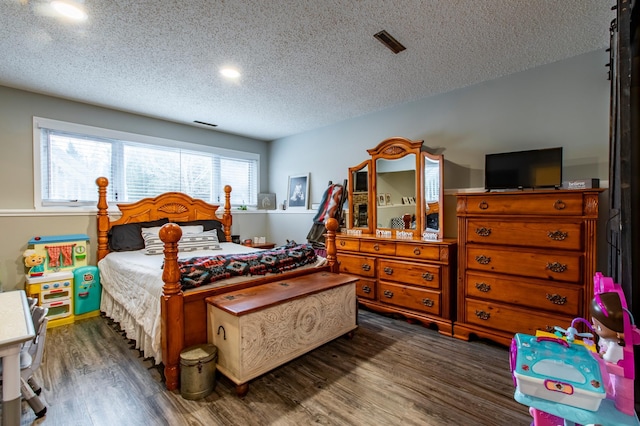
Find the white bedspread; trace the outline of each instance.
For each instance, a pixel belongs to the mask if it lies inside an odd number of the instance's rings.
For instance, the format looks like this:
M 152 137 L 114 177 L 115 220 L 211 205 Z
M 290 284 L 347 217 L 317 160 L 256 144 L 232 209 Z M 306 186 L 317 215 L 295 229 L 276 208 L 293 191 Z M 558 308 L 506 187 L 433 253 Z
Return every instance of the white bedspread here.
M 100 273 L 102 289 L 101 310 L 108 316 L 119 323 L 128 338 L 136 341 L 136 347 L 142 351 L 146 357 L 153 357 L 156 363 L 162 362 L 161 335 L 160 299 L 162 293 L 162 271 L 163 255 L 147 255 L 144 250 L 126 252 L 112 252 L 98 262 Z M 211 255 L 221 255 L 256 252 L 260 250 L 233 243 L 220 243 L 222 250 L 208 251 L 196 251 L 178 254 L 180 259 Z M 201 288 L 217 287 L 240 281 L 254 279 L 254 276 L 243 276 L 220 281 Z M 305 267 L 317 267 L 324 263 L 325 259 L 319 257 L 317 263 Z

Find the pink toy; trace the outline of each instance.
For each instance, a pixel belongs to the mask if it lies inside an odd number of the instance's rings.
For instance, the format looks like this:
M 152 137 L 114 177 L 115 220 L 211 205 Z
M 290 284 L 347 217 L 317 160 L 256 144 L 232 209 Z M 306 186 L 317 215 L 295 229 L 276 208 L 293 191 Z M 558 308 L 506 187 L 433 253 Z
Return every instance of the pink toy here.
M 616 332 L 616 340 L 610 339 L 611 328 L 605 332 L 607 347 L 603 356 L 607 372 L 610 376 L 613 393 L 611 397 L 615 402 L 615 407 L 622 412 L 629 415 L 635 414 L 634 407 L 634 395 L 633 382 L 635 378 L 633 350 L 633 346 L 640 344 L 640 332 L 636 327 L 628 309 L 625 296 L 620 285 L 613 282 L 612 278 L 603 276 L 600 272 L 596 272 L 594 279 L 594 302 L 591 304 L 596 306 L 595 311 L 602 311 L 609 318 L 620 316 L 623 324 L 622 333 Z M 610 312 L 606 310 L 605 301 L 613 301 L 614 305 L 618 302 L 622 312 Z M 596 333 L 600 334 L 596 326 L 594 326 Z M 611 296 L 617 294 L 617 298 Z
M 548 426 L 597 424 L 607 426 L 619 425 L 640 426 L 640 422 L 634 410 L 634 382 L 635 376 L 633 346 L 640 344 L 640 332 L 635 325 L 633 317 L 628 309 L 624 293 L 621 286 L 613 282 L 612 278 L 604 276 L 598 272 L 594 275 L 594 295 L 590 312 L 593 325 L 580 318 L 575 319 L 567 330 L 556 327 L 556 332 L 562 332 L 568 345 L 577 344 L 576 337 L 587 337 L 585 333 L 578 333 L 575 326 L 578 321 L 584 322 L 598 337 L 599 353 L 590 352 L 600 367 L 606 398 L 595 411 L 568 405 L 563 402 L 547 400 L 525 394 L 517 387 L 514 398 L 519 402 L 530 407 L 529 411 L 533 418 L 532 426 Z

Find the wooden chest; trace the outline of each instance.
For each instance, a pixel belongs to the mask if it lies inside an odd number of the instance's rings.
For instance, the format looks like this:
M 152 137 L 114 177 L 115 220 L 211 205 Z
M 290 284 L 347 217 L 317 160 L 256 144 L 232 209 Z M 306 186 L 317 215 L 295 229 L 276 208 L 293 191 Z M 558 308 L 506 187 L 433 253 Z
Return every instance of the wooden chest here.
M 554 326 L 568 327 L 574 317 L 588 317 L 588 305 L 593 295 L 593 278 L 596 266 L 596 223 L 598 215 L 598 196 L 602 190 L 558 190 L 457 194 L 459 256 L 457 316 L 454 326 L 454 336 L 467 340 L 471 334 L 491 339 L 508 345 L 515 333 L 535 334 L 536 330 L 553 331 Z
M 257 286 L 208 298 L 208 341 L 218 348 L 217 369 L 236 384 L 238 395 L 247 393 L 249 381 L 313 349 L 338 337 L 352 332 L 356 327 L 357 310 L 356 306 L 355 277 L 324 272 L 317 273 Z

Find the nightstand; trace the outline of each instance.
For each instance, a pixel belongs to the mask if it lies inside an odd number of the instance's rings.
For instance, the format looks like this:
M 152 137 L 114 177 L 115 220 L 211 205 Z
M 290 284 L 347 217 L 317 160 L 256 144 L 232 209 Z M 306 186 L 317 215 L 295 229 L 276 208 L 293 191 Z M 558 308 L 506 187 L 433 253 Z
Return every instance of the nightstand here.
M 252 243 L 250 246 L 254 248 L 265 249 L 269 249 L 274 248 L 276 244 L 274 243 L 268 242 L 264 242 L 266 243 Z

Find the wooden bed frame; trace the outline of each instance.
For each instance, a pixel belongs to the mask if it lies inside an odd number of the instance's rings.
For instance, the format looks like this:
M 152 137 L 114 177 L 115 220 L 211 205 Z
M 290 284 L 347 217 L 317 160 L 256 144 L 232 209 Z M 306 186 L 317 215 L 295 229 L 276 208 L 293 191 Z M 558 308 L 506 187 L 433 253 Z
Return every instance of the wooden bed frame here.
M 213 296 L 287 278 L 305 275 L 323 270 L 337 273 L 335 236 L 339 224 L 334 218 L 327 220 L 326 251 L 327 266 L 320 268 L 294 270 L 281 274 L 275 274 L 211 289 L 194 289 L 184 294 L 181 289 L 178 261 L 178 242 L 182 234 L 180 227 L 174 223 L 169 223 L 163 226 L 159 235 L 164 244 L 163 289 L 161 299 L 161 327 L 162 355 L 167 390 L 177 389 L 179 384 L 180 353 L 184 348 L 198 344 L 207 343 L 207 297 Z M 231 242 L 231 229 L 232 221 L 230 197 L 231 187 L 225 186 L 225 201 L 222 217 L 218 217 L 216 213 L 219 207 L 177 192 L 169 192 L 153 198 L 146 198 L 134 203 L 117 205 L 122 215 L 118 220 L 110 221 L 108 213 L 107 193 L 108 179 L 101 177 L 96 180 L 99 194 L 97 221 L 97 262 L 109 253 L 108 234 L 112 226 L 168 218 L 170 222 L 184 222 L 194 220 L 216 220 L 222 223 L 227 240 Z

